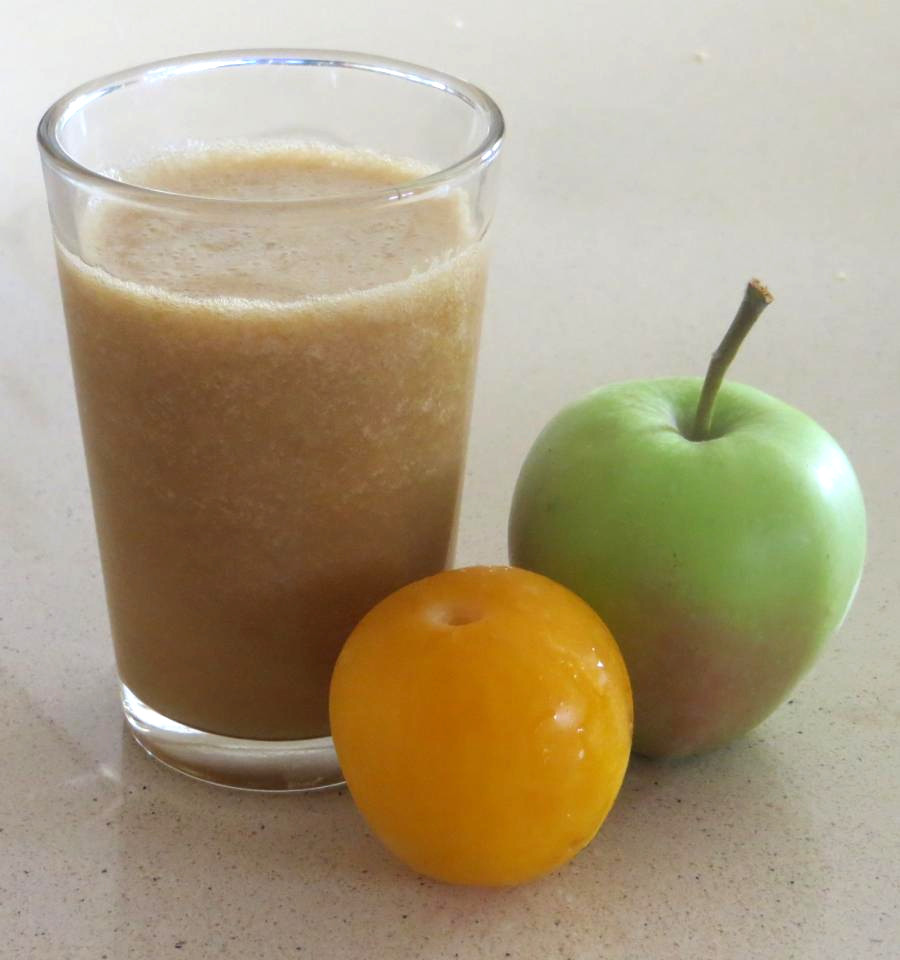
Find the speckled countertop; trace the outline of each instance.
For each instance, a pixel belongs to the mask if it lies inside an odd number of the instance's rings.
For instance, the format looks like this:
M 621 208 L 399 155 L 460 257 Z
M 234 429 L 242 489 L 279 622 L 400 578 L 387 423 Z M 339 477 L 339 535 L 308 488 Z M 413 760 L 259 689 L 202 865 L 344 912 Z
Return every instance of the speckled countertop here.
M 2 306 L 0 490 L 0 958 L 55 960 L 150 958 L 635 958 L 895 959 L 900 953 L 900 711 L 897 621 L 900 614 L 900 334 L 896 316 L 900 210 L 896 160 L 900 152 L 900 12 L 869 0 L 786 0 L 543 4 L 474 0 L 418 5 L 340 0 L 315 5 L 235 0 L 52 2 L 3 10 L 0 67 L 5 93 L 0 188 L 0 302 Z M 33 127 L 45 105 L 79 81 L 138 62 L 203 49 L 286 44 L 368 50 L 434 65 L 481 83 L 502 103 L 510 126 L 462 523 L 460 562 L 502 562 L 506 511 L 519 463 L 540 425 L 564 402 L 605 380 L 700 371 L 748 275 L 759 274 L 778 299 L 746 346 L 733 374 L 808 410 L 838 437 L 857 467 L 867 499 L 872 534 L 866 574 L 851 617 L 790 701 L 748 739 L 702 759 L 669 765 L 634 760 L 617 805 L 597 840 L 568 867 L 527 888 L 489 892 L 444 887 L 409 874 L 368 835 L 346 792 L 303 797 L 241 795 L 205 787 L 154 764 L 128 739 L 121 722 Z

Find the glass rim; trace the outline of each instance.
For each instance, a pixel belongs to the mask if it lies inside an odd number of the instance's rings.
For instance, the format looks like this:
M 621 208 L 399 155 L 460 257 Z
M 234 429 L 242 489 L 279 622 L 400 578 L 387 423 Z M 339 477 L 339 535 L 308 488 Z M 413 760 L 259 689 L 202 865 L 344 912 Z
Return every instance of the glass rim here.
M 446 73 L 399 60 L 356 52 L 315 49 L 262 48 L 206 52 L 149 62 L 88 81 L 56 100 L 44 113 L 37 127 L 37 140 L 44 159 L 67 176 L 135 201 L 166 204 L 286 210 L 344 206 L 367 206 L 419 198 L 433 193 L 472 172 L 493 163 L 501 150 L 505 129 L 505 120 L 496 102 L 479 87 Z M 391 76 L 434 88 L 463 101 L 487 120 L 487 131 L 477 146 L 452 164 L 420 178 L 386 188 L 318 197 L 269 200 L 207 197 L 164 190 L 120 180 L 80 163 L 63 148 L 59 135 L 67 123 L 90 103 L 130 85 L 209 70 L 213 68 L 251 66 L 336 67 Z

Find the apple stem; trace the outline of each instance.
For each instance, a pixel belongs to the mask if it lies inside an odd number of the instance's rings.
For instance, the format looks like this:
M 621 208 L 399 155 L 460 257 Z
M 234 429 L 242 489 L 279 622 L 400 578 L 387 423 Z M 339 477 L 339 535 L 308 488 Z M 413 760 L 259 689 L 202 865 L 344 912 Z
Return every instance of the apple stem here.
M 745 338 L 762 312 L 774 299 L 765 285 L 753 278 L 748 284 L 741 304 L 727 332 L 711 358 L 699 399 L 693 427 L 688 439 L 695 441 L 709 440 L 714 405 L 725 375 Z

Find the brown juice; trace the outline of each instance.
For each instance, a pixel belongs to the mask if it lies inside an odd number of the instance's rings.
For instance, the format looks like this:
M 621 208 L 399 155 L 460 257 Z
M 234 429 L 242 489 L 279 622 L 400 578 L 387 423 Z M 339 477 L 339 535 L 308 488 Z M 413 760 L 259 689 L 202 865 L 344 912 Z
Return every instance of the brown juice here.
M 400 585 L 442 569 L 450 559 L 460 491 L 485 274 L 482 245 L 472 238 L 459 198 L 452 195 L 352 217 L 308 216 L 301 225 L 276 215 L 266 229 L 203 217 L 180 218 L 105 202 L 85 219 L 79 258 L 60 248 L 60 273 L 118 668 L 123 681 L 139 698 L 166 716 L 203 730 L 244 738 L 295 739 L 327 734 L 327 692 L 332 667 L 344 638 L 369 607 Z M 283 148 L 176 154 L 132 175 L 153 187 L 208 196 L 277 201 L 306 196 L 345 194 L 408 181 L 417 173 L 407 165 L 363 152 Z

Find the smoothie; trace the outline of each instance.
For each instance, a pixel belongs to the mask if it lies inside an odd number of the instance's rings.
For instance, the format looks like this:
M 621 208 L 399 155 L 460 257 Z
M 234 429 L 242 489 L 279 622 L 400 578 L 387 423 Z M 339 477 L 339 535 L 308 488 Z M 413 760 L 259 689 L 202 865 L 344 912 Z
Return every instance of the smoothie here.
M 178 194 L 270 202 L 273 215 L 265 226 L 229 215 L 181 217 L 106 201 L 84 218 L 78 254 L 59 247 L 59 267 L 116 655 L 121 679 L 141 700 L 168 717 L 207 731 L 246 739 L 299 739 L 327 734 L 327 686 L 338 650 L 351 628 L 373 604 L 400 585 L 440 570 L 450 561 L 460 491 L 485 278 L 484 253 L 457 194 L 409 204 L 397 203 L 344 217 L 334 211 L 291 217 L 281 200 L 362 193 L 411 180 L 421 171 L 372 153 L 308 147 L 233 148 L 170 155 L 128 175 L 130 180 Z

